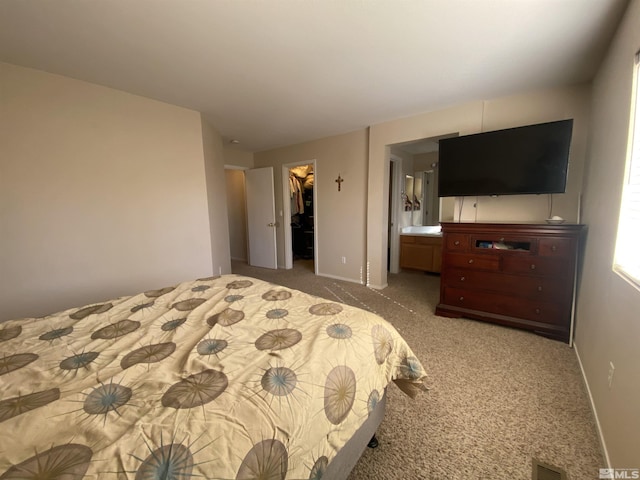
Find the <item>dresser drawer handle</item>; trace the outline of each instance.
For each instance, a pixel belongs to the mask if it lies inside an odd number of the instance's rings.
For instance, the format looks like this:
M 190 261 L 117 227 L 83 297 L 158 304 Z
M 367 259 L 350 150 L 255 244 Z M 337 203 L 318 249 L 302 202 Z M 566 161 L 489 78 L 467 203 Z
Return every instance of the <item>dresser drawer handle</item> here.
M 474 262 L 474 260 L 473 259 L 469 259 L 468 262 L 469 264 L 473 264 Z
M 455 242 L 454 240 L 454 245 L 457 246 L 459 246 L 460 245 L 460 241 L 456 240 Z
M 555 244 L 551 246 L 551 250 L 554 252 L 558 251 L 557 250 L 557 246 Z
M 538 286 L 537 289 L 540 293 L 541 292 L 543 291 L 543 287 L 542 286 Z
M 465 277 L 463 275 L 461 278 L 460 276 L 460 281 L 465 281 Z
M 459 299 L 460 302 L 464 301 L 464 297 L 462 296 L 460 296 Z
M 536 265 L 535 264 L 531 264 L 530 268 L 531 270 L 535 270 L 536 269 Z
M 540 309 L 538 308 L 536 308 L 535 311 L 536 314 L 540 314 Z

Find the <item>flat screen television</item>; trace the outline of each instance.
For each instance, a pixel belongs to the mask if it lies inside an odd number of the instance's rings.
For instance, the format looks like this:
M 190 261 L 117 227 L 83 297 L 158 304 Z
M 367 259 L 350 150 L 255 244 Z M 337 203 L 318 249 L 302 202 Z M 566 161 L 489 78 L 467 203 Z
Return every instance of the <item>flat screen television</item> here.
M 565 193 L 569 154 L 572 132 L 573 120 L 569 119 L 482 133 L 442 139 L 439 144 L 438 196 L 443 197 Z

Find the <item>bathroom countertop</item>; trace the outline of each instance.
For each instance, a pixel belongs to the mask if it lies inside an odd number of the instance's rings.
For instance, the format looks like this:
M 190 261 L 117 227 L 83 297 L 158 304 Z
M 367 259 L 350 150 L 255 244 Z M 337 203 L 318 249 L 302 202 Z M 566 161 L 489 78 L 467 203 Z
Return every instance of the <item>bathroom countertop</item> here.
M 438 224 L 438 226 L 413 226 L 403 227 L 400 232 L 400 235 L 420 236 L 424 236 L 441 237 L 442 235 L 441 228 Z

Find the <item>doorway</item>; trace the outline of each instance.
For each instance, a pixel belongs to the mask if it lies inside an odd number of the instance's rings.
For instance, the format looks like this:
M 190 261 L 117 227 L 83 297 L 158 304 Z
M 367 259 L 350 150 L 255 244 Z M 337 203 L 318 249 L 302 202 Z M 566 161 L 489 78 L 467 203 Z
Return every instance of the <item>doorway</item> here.
M 398 181 L 402 179 L 401 171 L 402 169 L 402 159 L 390 153 L 389 164 L 389 185 L 387 239 L 387 271 L 391 273 L 399 273 L 399 238 L 396 227 L 398 219 L 397 211 L 399 207 L 398 196 L 397 192 L 404 189 L 399 188 Z
M 388 160 L 391 166 L 396 165 L 390 172 L 389 195 L 389 221 L 393 226 L 389 231 L 388 246 L 388 271 L 395 274 L 400 271 L 399 265 L 400 233 L 405 227 L 436 226 L 442 221 L 448 221 L 453 218 L 453 198 L 440 198 L 437 192 L 439 159 L 439 140 L 458 135 L 448 134 L 388 145 Z
M 227 213 L 228 219 L 231 260 L 244 262 L 248 262 L 248 247 L 247 224 L 245 175 L 244 172 L 247 168 L 239 167 L 234 167 L 225 165 L 225 180 L 227 204 Z
M 294 268 L 294 263 L 304 266 L 317 274 L 317 219 L 316 215 L 317 209 L 316 164 L 315 160 L 309 161 L 283 165 L 283 211 L 285 259 L 285 268 Z

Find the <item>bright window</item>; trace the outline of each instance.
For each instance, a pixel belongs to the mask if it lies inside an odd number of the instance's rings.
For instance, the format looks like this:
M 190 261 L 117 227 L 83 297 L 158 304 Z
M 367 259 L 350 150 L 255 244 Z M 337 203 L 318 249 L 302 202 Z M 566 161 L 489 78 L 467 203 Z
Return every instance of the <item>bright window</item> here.
M 640 86 L 640 52 L 637 53 L 635 63 L 628 154 L 622 198 L 614 262 L 614 269 L 625 277 L 640 287 Z

